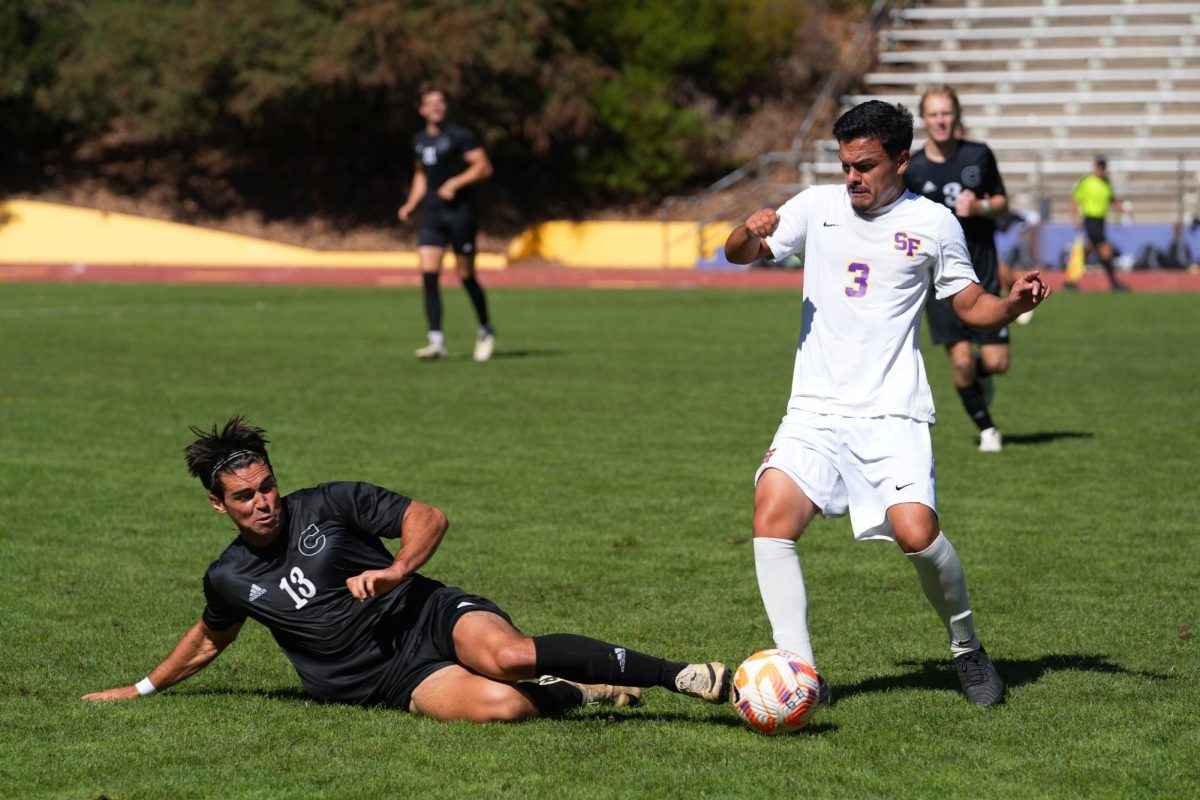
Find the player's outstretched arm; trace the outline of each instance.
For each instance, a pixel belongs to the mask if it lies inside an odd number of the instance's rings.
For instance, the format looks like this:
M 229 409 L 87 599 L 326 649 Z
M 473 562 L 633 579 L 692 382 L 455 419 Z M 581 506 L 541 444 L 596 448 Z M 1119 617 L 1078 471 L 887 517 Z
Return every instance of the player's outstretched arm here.
M 237 636 L 242 626 L 238 624 L 221 631 L 215 631 L 207 627 L 202 618 L 185 634 L 168 657 L 150 672 L 147 678 L 154 692 L 161 691 L 180 682 L 201 670 L 215 659 Z M 94 701 L 105 701 L 134 699 L 148 692 L 139 691 L 138 685 L 134 684 L 83 695 L 83 699 Z
M 727 238 L 724 249 L 726 260 L 736 264 L 749 264 L 760 259 L 773 259 L 774 255 L 763 239 L 778 228 L 780 218 L 776 211 L 770 208 L 763 208 L 753 213 L 744 223 L 733 230 Z
M 449 526 L 446 516 L 439 508 L 412 500 L 406 510 L 400 528 L 401 546 L 395 555 L 392 565 L 383 570 L 369 570 L 347 579 L 346 583 L 352 595 L 359 601 L 390 591 L 426 563 L 437 550 Z
M 1043 282 L 1038 271 L 1030 271 L 1020 276 L 1013 284 L 1007 296 L 1003 299 L 987 292 L 976 282 L 951 297 L 951 304 L 955 313 L 967 326 L 980 331 L 995 331 L 1011 323 L 1021 314 L 1035 308 L 1051 293 L 1050 287 Z

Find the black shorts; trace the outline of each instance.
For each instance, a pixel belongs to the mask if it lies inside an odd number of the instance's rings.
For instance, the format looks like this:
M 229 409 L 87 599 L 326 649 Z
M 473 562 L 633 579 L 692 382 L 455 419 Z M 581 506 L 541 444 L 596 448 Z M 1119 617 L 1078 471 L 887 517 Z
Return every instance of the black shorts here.
M 937 299 L 931 287 L 926 306 L 926 314 L 933 344 L 949 345 L 962 341 L 968 341 L 978 344 L 1009 344 L 1009 334 L 1007 326 L 997 331 L 981 332 L 970 329 L 955 314 L 948 301 Z M 984 290 L 994 294 L 999 294 L 1000 287 L 998 258 L 994 245 L 969 243 L 970 254 L 977 278 Z
M 476 238 L 478 223 L 478 214 L 472 203 L 462 203 L 454 206 L 442 204 L 427 206 L 422 209 L 418 235 L 418 245 L 445 247 L 449 245 L 457 255 L 470 255 L 476 252 Z
M 412 628 L 403 635 L 396 657 L 398 661 L 370 704 L 385 705 L 406 711 L 410 709 L 412 693 L 421 682 L 438 670 L 457 663 L 452 633 L 455 626 L 462 616 L 473 611 L 486 611 L 496 614 L 511 624 L 510 616 L 489 599 L 468 593 L 457 587 L 441 586 L 428 594 Z
M 1099 245 L 1107 240 L 1105 224 L 1105 219 L 1101 218 L 1083 217 L 1083 223 L 1084 231 L 1089 242 L 1095 245 Z

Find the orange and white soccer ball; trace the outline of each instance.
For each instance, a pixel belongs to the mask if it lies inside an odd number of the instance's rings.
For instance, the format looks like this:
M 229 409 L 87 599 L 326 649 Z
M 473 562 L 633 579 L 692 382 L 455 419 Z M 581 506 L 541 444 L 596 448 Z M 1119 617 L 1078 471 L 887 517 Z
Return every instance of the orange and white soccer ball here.
M 751 655 L 736 670 L 732 683 L 731 702 L 736 712 L 754 730 L 767 736 L 793 732 L 806 725 L 819 703 L 819 678 L 815 669 L 795 653 L 778 649 L 767 649 Z

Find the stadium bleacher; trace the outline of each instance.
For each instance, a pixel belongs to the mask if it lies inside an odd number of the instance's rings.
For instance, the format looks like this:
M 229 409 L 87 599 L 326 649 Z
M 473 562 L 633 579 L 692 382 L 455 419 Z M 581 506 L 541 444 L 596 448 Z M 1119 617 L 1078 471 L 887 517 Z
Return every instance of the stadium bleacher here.
M 1132 212 L 1113 212 L 1110 232 L 1123 248 L 1161 241 L 1181 228 L 1194 253 L 1200 250 L 1200 175 L 1200 2 L 1098 2 L 1083 0 L 877 0 L 789 151 L 765 153 L 712 185 L 707 194 L 684 203 L 669 197 L 662 216 L 668 220 L 673 208 L 715 208 L 704 213 L 698 231 L 715 220 L 740 221 L 755 208 L 781 202 L 806 186 L 840 180 L 842 170 L 828 129 L 839 112 L 870 98 L 905 103 L 915 111 L 919 96 L 929 85 L 945 83 L 957 88 L 967 137 L 986 142 L 997 155 L 1013 211 L 1042 223 L 1047 243 L 1071 237 L 1069 196 L 1076 181 L 1090 171 L 1095 155 L 1105 154 L 1116 195 L 1132 203 Z M 1060 254 L 1050 247 L 1039 256 L 1052 265 Z M 924 142 L 918 118 L 915 145 Z M 712 250 L 712 242 L 700 241 L 701 251 Z
M 1068 220 L 1068 195 L 1075 180 L 1087 172 L 1096 153 L 1105 153 L 1117 195 L 1132 201 L 1134 218 L 1140 222 L 1191 221 L 1200 208 L 1200 2 L 1081 2 L 1074 0 L 928 0 L 892 12 L 891 24 L 881 32 L 877 68 L 861 81 L 868 92 L 843 95 L 843 108 L 874 98 L 915 106 L 922 91 L 931 84 L 946 82 L 958 90 L 968 137 L 986 141 L 997 155 L 1014 208 Z M 823 141 L 806 177 L 822 181 L 839 172 L 835 145 Z

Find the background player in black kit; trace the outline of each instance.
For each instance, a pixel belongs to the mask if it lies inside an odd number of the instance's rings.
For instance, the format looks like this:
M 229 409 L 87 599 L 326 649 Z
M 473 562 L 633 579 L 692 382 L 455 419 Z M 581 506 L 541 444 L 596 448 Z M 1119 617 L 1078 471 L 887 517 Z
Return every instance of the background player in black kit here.
M 418 235 L 418 252 L 423 278 L 424 303 L 428 326 L 428 344 L 415 352 L 419 359 L 428 360 L 446 357 L 447 353 L 442 325 L 442 307 L 439 284 L 442 261 L 446 246 L 450 245 L 455 253 L 456 270 L 476 312 L 478 325 L 474 354 L 475 361 L 487 361 L 493 353 L 495 332 L 490 322 L 485 295 L 475 275 L 476 236 L 478 224 L 478 214 L 469 186 L 489 177 L 494 172 L 485 150 L 474 133 L 464 126 L 445 122 L 447 107 L 445 95 L 439 88 L 422 87 L 419 112 L 425 121 L 425 128 L 414 135 L 411 145 L 416 157 L 413 177 L 408 198 L 398 211 L 399 220 L 406 222 L 420 204 L 421 217 Z
M 191 428 L 197 439 L 185 450 L 188 470 L 206 486 L 213 509 L 230 517 L 239 535 L 204 574 L 205 611 L 167 658 L 138 683 L 83 696 L 90 700 L 132 699 L 168 688 L 203 669 L 233 642 L 248 617 L 266 626 L 296 669 L 307 692 L 319 700 L 390 706 L 442 720 L 519 721 L 539 716 L 556 716 L 584 704 L 634 705 L 641 699 L 638 687 L 660 686 L 719 704 L 729 697 L 729 672 L 723 664 L 673 662 L 571 633 L 528 637 L 512 626 L 509 616 L 491 601 L 416 573 L 436 551 L 449 524 L 441 510 L 366 483 L 327 483 L 281 497 L 267 453 L 264 431 L 233 416 L 220 431 Z M 400 536 L 401 545 L 393 557 L 379 538 Z M 539 682 L 518 682 L 544 675 Z
M 912 152 L 905 178 L 909 190 L 952 208 L 964 231 L 974 269 L 981 285 L 988 293 L 1000 294 L 1000 267 L 995 245 L 995 220 L 1009 209 L 1004 185 L 992 152 L 985 144 L 957 139 L 954 130 L 962 122 L 959 101 L 952 87 L 941 85 L 928 88 L 921 98 L 919 112 L 928 136 L 923 147 Z M 938 300 L 931 294 L 925 306 L 933 343 L 945 346 L 951 362 L 953 381 L 967 412 L 980 429 L 979 451 L 1000 452 L 1003 438 L 991 418 L 989 407 L 995 390 L 991 375 L 1002 374 L 1010 368 L 1009 333 L 1007 326 L 995 332 L 975 332 L 963 324 L 945 301 Z M 972 343 L 979 345 L 978 354 L 973 350 Z

